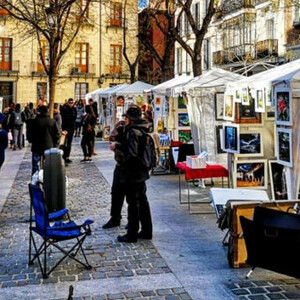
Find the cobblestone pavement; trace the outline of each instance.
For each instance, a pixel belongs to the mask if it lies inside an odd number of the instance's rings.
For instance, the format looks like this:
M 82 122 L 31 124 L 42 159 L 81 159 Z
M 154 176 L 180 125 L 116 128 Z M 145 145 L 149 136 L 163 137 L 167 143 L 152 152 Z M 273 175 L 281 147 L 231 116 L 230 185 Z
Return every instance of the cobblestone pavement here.
M 29 232 L 28 234 L 29 204 L 28 182 L 31 168 L 31 152 L 27 151 L 16 178 L 0 216 L 0 289 L 22 286 L 84 281 L 99 279 L 130 277 L 170 273 L 171 271 L 154 246 L 151 241 L 141 241 L 135 244 L 118 243 L 115 239 L 117 235 L 125 233 L 124 227 L 104 231 L 101 226 L 109 215 L 110 201 L 110 186 L 93 163 L 80 164 L 79 159 L 81 152 L 78 146 L 73 146 L 73 152 L 76 162 L 67 166 L 68 187 L 67 206 L 70 210 L 72 217 L 76 220 L 83 220 L 87 217 L 94 219 L 92 236 L 88 237 L 85 242 L 86 253 L 89 261 L 93 267 L 91 271 L 83 269 L 80 265 L 68 260 L 60 265 L 47 279 L 42 279 L 37 263 L 32 266 L 27 266 Z M 140 292 L 111 294 L 107 295 L 91 295 L 82 299 L 166 299 L 171 300 L 190 299 L 189 295 L 180 287 L 171 289 L 151 290 L 146 289 Z M 54 249 L 49 264 L 59 255 Z

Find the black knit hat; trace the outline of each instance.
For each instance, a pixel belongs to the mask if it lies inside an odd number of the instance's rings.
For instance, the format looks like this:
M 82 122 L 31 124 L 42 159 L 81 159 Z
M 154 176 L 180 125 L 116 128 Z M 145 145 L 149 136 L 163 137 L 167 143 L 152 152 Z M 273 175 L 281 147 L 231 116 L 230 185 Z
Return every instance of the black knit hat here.
M 133 106 L 130 106 L 127 110 L 125 114 L 122 115 L 126 117 L 133 121 L 139 120 L 142 119 L 142 112 L 139 106 L 135 105 L 131 105 Z

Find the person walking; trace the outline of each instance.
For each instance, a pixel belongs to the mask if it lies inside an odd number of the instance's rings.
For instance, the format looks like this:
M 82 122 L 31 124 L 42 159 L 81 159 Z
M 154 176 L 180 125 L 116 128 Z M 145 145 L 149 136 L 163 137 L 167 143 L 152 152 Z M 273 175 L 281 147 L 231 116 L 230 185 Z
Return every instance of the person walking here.
M 148 124 L 142 117 L 142 111 L 137 105 L 130 106 L 125 114 L 125 136 L 123 144 L 120 145 L 114 141 L 110 147 L 112 150 L 116 149 L 123 153 L 123 161 L 120 166 L 120 182 L 125 184 L 125 190 L 126 200 L 128 204 L 128 226 L 127 233 L 122 236 L 118 236 L 117 238 L 118 242 L 136 243 L 138 238 L 148 239 L 152 239 L 152 222 L 150 208 L 146 193 L 146 182 L 149 178 L 149 171 L 147 167 L 142 164 L 142 149 L 145 148 L 145 140 L 143 137 L 143 133 L 148 131 Z M 139 233 L 139 222 L 141 225 L 141 230 Z
M 20 149 L 22 149 L 23 144 L 24 146 L 23 139 L 23 125 L 26 120 L 26 117 L 24 111 L 21 111 L 21 105 L 18 103 L 17 103 L 13 112 L 11 116 L 12 117 L 11 121 L 13 125 L 12 124 L 13 131 L 13 135 L 14 141 L 13 150 L 16 150 L 17 146 Z
M 82 135 L 81 145 L 83 152 L 84 158 L 81 162 L 92 161 L 92 157 L 91 159 L 93 148 L 93 143 L 95 132 L 94 128 L 96 123 L 96 117 L 91 106 L 86 104 L 85 109 L 86 114 L 83 116 L 82 123 L 82 128 L 83 126 Z
M 98 106 L 96 101 L 94 101 L 91 97 L 88 101 L 89 105 L 91 106 L 96 117 L 97 120 L 98 117 Z M 95 150 L 95 140 L 96 134 L 94 134 L 93 142 L 93 146 L 92 155 L 97 155 L 96 151 Z
M 29 102 L 24 109 L 24 111 L 26 122 L 25 120 L 26 126 L 26 140 L 28 140 L 28 131 L 32 130 L 31 129 L 33 118 L 34 120 L 37 114 L 36 110 L 33 106 L 33 103 L 31 102 Z
M 5 115 L 1 113 L 0 114 L 0 171 L 5 159 L 5 149 L 7 148 L 8 144 L 8 133 L 4 128 L 3 130 L 2 125 L 5 119 Z
M 35 172 L 40 170 L 40 163 L 43 159 L 45 150 L 52 148 L 57 146 L 59 141 L 60 136 L 60 132 L 57 124 L 55 120 L 50 118 L 47 106 L 42 105 L 38 109 L 38 114 L 33 121 L 32 127 L 29 132 L 29 142 L 33 144 L 31 145 L 32 159 L 32 176 Z
M 82 125 L 82 119 L 85 113 L 85 109 L 84 104 L 82 99 L 80 99 L 75 107 L 76 109 L 77 114 L 75 122 L 75 137 L 80 137 L 81 133 Z
M 73 162 L 70 159 L 71 147 L 74 134 L 75 126 L 75 122 L 77 115 L 76 109 L 74 106 L 74 100 L 70 97 L 67 102 L 62 106 L 61 107 L 60 112 L 62 119 L 62 131 L 66 131 L 67 133 L 66 141 L 66 145 L 63 150 L 64 150 L 63 158 L 64 158 L 66 165 Z

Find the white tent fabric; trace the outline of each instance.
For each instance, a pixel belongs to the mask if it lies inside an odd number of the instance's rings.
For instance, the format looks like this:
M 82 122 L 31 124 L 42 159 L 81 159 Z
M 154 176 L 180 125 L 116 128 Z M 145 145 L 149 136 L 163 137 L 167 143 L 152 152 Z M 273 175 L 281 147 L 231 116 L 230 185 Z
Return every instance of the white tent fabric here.
M 139 81 L 137 81 L 132 84 L 126 86 L 120 89 L 116 92 L 116 95 L 128 96 L 135 95 L 142 95 L 146 89 L 147 91 L 155 86 Z
M 99 97 L 104 98 L 108 98 L 112 95 L 115 95 L 116 93 L 117 92 L 123 88 L 129 85 L 127 84 L 120 84 L 106 89 L 105 90 L 100 92 L 99 95 Z
M 173 78 L 169 80 L 157 85 L 153 88 L 150 90 L 154 93 L 158 94 L 165 95 L 167 88 L 170 88 L 179 84 L 188 82 L 189 81 L 193 78 L 192 76 L 182 75 Z
M 99 99 L 99 95 L 101 92 L 105 92 L 103 91 L 107 89 L 108 88 L 100 88 L 98 89 L 93 91 L 87 94 L 86 93 L 85 100 L 88 101 L 88 99 L 92 98 L 95 102 L 96 101 Z

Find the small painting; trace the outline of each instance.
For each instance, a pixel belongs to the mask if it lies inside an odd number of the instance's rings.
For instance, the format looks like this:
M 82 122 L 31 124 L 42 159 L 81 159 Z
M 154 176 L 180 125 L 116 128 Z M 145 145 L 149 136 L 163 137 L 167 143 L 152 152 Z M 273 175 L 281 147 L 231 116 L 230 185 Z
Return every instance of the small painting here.
M 275 89 L 275 123 L 278 125 L 292 125 L 292 112 L 291 93 L 289 88 L 277 88 L 279 89 Z
M 258 112 L 263 112 L 261 113 L 265 112 L 265 106 L 264 95 L 264 91 L 261 89 L 255 91 L 255 111 Z
M 161 104 L 161 98 L 160 97 L 156 97 L 155 100 L 155 106 L 160 106 Z
M 224 93 L 218 93 L 220 92 L 216 93 L 215 94 L 215 120 L 223 120 L 224 115 L 223 110 L 224 112 Z
M 189 118 L 188 113 L 178 113 L 178 127 L 185 127 L 190 126 Z
M 233 121 L 234 119 L 234 96 L 231 94 L 229 94 L 225 93 L 224 98 L 224 114 L 223 119 L 226 120 Z
M 286 180 L 284 166 L 280 164 L 279 164 L 274 160 L 270 160 L 269 163 L 269 168 L 270 182 L 272 198 L 274 200 L 286 200 L 288 199 L 287 192 Z
M 224 151 L 231 153 L 239 153 L 240 149 L 239 150 L 240 145 L 239 140 L 239 126 L 234 124 L 223 124 L 224 144 Z
M 189 143 L 192 139 L 192 137 L 191 130 L 178 130 L 178 140 L 184 143 Z
M 249 105 L 249 92 L 248 87 L 243 87 L 241 93 L 242 105 Z
M 277 161 L 278 163 L 286 166 L 291 167 L 293 166 L 292 157 L 292 131 L 291 129 L 283 128 L 277 128 Z
M 180 94 L 177 99 L 178 99 L 178 109 L 186 109 L 187 108 L 185 103 L 184 96 L 183 98 Z
M 234 161 L 234 169 L 235 173 L 234 188 L 254 188 L 267 189 L 267 160 L 257 160 L 253 161 L 249 160 L 241 161 Z
M 242 102 L 241 91 L 240 89 L 236 89 L 235 92 L 235 100 L 234 98 L 235 102 L 237 102 L 241 103 Z
M 247 132 L 248 133 L 240 133 L 240 155 L 249 157 L 250 156 L 262 156 L 263 154 L 262 136 L 260 132 L 251 133 Z
M 249 105 L 243 105 L 240 103 L 236 103 L 236 110 L 235 119 L 235 123 L 244 124 L 248 124 L 257 123 L 257 124 L 261 123 L 262 118 L 261 117 L 261 113 L 256 112 L 255 109 L 255 103 L 254 99 L 250 94 L 249 97 Z
M 267 121 L 274 121 L 275 119 L 275 110 L 274 106 L 267 106 L 265 110 L 265 114 L 264 114 L 266 122 Z
M 272 106 L 272 100 L 271 89 L 266 87 L 264 89 L 264 95 L 266 106 Z

